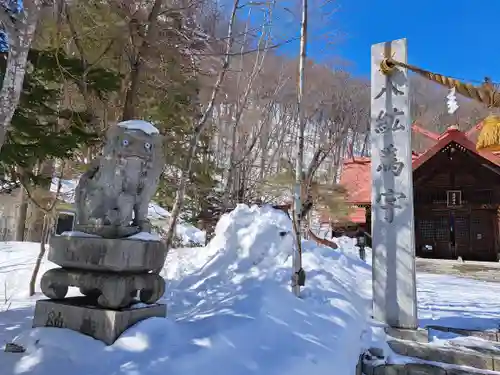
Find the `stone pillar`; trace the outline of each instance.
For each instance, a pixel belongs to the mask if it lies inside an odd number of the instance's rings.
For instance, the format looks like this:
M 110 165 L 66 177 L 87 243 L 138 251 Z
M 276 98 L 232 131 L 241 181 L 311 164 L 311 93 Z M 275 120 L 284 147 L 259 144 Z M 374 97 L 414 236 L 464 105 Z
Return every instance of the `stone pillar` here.
M 384 75 L 380 70 L 380 64 L 384 58 L 391 57 L 397 61 L 407 63 L 407 45 L 406 38 L 394 41 L 373 45 L 371 52 L 371 128 L 372 201 L 373 271 L 373 310 L 374 318 L 395 328 L 414 329 L 418 327 L 417 312 L 416 287 L 414 219 L 410 112 L 407 69 L 396 68 L 390 75 Z

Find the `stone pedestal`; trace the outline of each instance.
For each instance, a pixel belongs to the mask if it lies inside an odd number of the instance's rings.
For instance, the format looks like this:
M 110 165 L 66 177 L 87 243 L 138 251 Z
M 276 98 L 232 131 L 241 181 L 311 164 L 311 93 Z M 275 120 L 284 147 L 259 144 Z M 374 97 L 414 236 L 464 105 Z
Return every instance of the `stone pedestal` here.
M 48 259 L 61 267 L 49 270 L 41 277 L 41 290 L 50 300 L 37 301 L 33 326 L 51 326 L 68 328 L 86 334 L 110 344 L 129 327 L 139 321 L 151 317 L 165 317 L 167 307 L 154 304 L 164 295 L 165 283 L 159 273 L 166 259 L 166 248 L 162 242 L 128 238 L 118 238 L 114 239 L 85 235 L 77 236 L 73 235 L 51 237 Z M 69 286 L 78 287 L 84 297 L 72 298 L 65 298 Z M 137 309 L 132 306 L 139 301 L 150 306 Z
M 135 272 L 146 273 L 162 267 L 166 257 L 166 249 L 163 243 L 159 241 L 149 241 L 125 238 L 115 239 L 87 236 L 78 237 L 76 236 L 53 236 L 50 241 L 50 248 L 48 254 L 48 260 L 62 267 L 69 268 L 74 268 L 93 271 L 130 272 Z
M 70 329 L 92 337 L 102 341 L 108 345 L 113 344 L 116 339 L 131 326 L 141 321 L 151 317 L 166 317 L 166 305 L 155 304 L 138 308 L 130 307 L 119 310 L 112 310 L 106 309 L 96 306 L 93 300 L 88 297 L 72 297 L 60 301 L 48 300 L 41 300 L 37 301 L 34 316 L 33 327 L 53 327 Z

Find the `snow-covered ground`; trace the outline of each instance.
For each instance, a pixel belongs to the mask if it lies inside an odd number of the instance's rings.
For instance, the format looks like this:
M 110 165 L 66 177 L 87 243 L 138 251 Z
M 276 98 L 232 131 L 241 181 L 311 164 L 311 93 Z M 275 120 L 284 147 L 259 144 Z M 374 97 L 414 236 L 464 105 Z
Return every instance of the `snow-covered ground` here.
M 438 325 L 457 328 L 486 330 L 487 329 L 495 329 L 500 327 L 500 283 L 483 281 L 453 276 L 426 274 L 419 274 L 418 279 L 418 294 L 419 316 L 420 325 Z
M 49 328 L 30 329 L 34 303 L 40 294 L 30 299 L 27 295 L 28 283 L 39 245 L 31 243 L 0 243 L 0 343 L 14 342 L 28 348 L 24 354 L 0 353 L 1 375 L 26 374 L 50 375 L 62 372 L 70 372 L 75 375 L 109 375 L 120 374 L 135 375 L 220 373 L 224 375 L 241 375 L 258 373 L 262 375 L 352 374 L 363 344 L 361 338 L 367 326 L 370 313 L 371 274 L 370 266 L 358 260 L 352 241 L 344 239 L 339 250 L 316 246 L 310 242 L 304 242 L 303 266 L 307 273 L 307 282 L 300 300 L 289 291 L 293 243 L 290 220 L 284 213 L 268 208 L 238 206 L 236 210 L 222 218 L 216 227 L 216 235 L 207 247 L 175 249 L 169 254 L 162 273 L 166 279 L 167 291 L 163 299 L 169 310 L 167 319 L 153 318 L 135 325 L 109 347 L 89 337 L 65 329 Z M 45 260 L 41 272 L 54 266 Z
M 179 220 L 176 226 L 175 236 L 180 239 L 184 245 L 205 245 L 205 232 L 188 223 Z M 78 183 L 78 180 L 66 180 L 54 178 L 51 185 L 51 191 L 59 195 L 60 199 L 68 203 L 73 203 L 74 199 L 75 189 Z M 170 212 L 169 212 L 152 201 L 148 208 L 148 218 L 151 220 L 153 224 L 165 228 L 170 217 Z
M 26 347 L 27 351 L 22 354 L 0 352 L 1 375 L 26 374 L 49 375 L 70 371 L 75 375 L 119 375 L 192 374 L 217 372 L 223 375 L 277 374 L 353 375 L 358 356 L 363 349 L 373 346 L 388 348 L 382 342 L 385 338 L 382 327 L 370 321 L 371 309 L 371 258 L 368 250 L 366 263 L 360 261 L 352 240 L 344 237 L 337 240 L 340 249 L 334 250 L 304 241 L 303 264 L 308 276 L 301 300 L 295 298 L 289 289 L 293 240 L 290 220 L 284 213 L 268 208 L 239 206 L 234 212 L 223 216 L 216 229 L 216 235 L 207 247 L 174 249 L 170 253 L 162 273 L 166 281 L 167 291 L 162 301 L 168 305 L 167 319 L 154 318 L 140 323 L 130 329 L 111 346 L 65 329 L 47 328 L 31 329 L 34 302 L 41 294 L 28 298 L 28 283 L 40 244 L 8 242 L 0 243 L 0 345 L 13 341 Z M 497 328 L 500 324 L 500 284 L 447 275 L 417 274 L 420 325 L 442 325 L 458 328 L 481 329 Z M 447 345 L 442 334 L 436 334 L 436 345 Z M 44 260 L 40 275 L 54 264 Z

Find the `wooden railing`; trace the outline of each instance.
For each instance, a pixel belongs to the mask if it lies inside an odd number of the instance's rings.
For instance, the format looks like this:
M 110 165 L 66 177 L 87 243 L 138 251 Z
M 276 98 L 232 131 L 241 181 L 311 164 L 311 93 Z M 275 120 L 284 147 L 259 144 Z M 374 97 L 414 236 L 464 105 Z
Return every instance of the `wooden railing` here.
M 311 239 L 319 244 L 329 247 L 331 247 L 332 249 L 336 249 L 339 247 L 338 246 L 335 242 L 327 240 L 328 239 L 323 239 L 315 235 L 311 230 L 312 229 L 308 229 L 308 235 Z

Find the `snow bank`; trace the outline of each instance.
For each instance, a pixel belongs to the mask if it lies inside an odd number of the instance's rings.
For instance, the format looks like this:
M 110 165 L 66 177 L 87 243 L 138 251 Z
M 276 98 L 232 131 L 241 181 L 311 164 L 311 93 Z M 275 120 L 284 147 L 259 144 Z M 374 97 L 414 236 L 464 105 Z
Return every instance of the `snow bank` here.
M 369 292 L 370 268 L 347 251 L 318 247 L 312 242 L 304 242 L 303 265 L 307 273 L 307 282 L 301 299 L 294 297 L 289 289 L 293 244 L 290 221 L 285 214 L 267 207 L 247 207 L 242 205 L 220 219 L 215 236 L 207 248 L 175 249 L 168 256 L 164 274 L 168 285 L 164 300 L 169 310 L 167 319 L 156 318 L 141 322 L 130 329 L 111 346 L 107 347 L 101 342 L 69 330 L 50 328 L 30 329 L 33 301 L 25 299 L 24 305 L 0 314 L 1 340 L 6 341 L 17 335 L 15 342 L 28 348 L 25 354 L 0 353 L 3 375 L 26 374 L 50 375 L 54 373 L 71 371 L 73 375 L 104 375 L 125 374 L 134 375 L 219 373 L 223 375 L 246 375 L 258 373 L 268 375 L 339 374 L 352 375 L 362 346 L 361 339 L 370 307 Z M 25 269 L 31 267 L 34 251 L 12 243 L 9 252 L 20 253 L 16 261 L 10 260 L 5 269 L 10 279 L 20 279 L 21 285 L 27 284 Z

